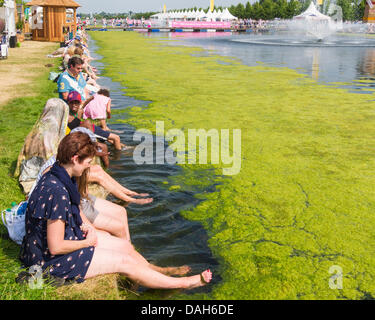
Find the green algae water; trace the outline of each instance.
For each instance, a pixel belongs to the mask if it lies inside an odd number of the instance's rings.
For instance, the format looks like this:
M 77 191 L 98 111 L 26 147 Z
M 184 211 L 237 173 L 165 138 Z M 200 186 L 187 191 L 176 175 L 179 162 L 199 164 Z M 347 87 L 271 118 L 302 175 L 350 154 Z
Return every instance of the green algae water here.
M 209 247 L 219 264 L 220 281 L 211 287 L 205 298 L 214 299 L 362 299 L 375 297 L 374 238 L 374 195 L 375 117 L 373 95 L 369 93 L 355 94 L 341 88 L 323 85 L 291 69 L 261 65 L 248 67 L 235 58 L 200 54 L 203 49 L 165 45 L 160 41 L 129 32 L 91 32 L 90 36 L 96 41 L 105 66 L 105 75 L 126 87 L 126 95 L 150 102 L 146 107 L 133 106 L 123 120 L 116 121 L 155 131 L 155 121 L 163 121 L 166 129 L 241 129 L 241 171 L 236 175 L 222 176 L 226 164 L 208 165 L 183 165 L 181 173 L 174 178 L 170 191 L 211 184 L 214 190 L 195 196 L 201 201 L 194 207 L 181 212 L 186 219 L 201 223 L 207 231 Z M 335 286 L 337 270 L 342 270 L 342 290 Z M 203 172 L 210 178 L 202 179 Z

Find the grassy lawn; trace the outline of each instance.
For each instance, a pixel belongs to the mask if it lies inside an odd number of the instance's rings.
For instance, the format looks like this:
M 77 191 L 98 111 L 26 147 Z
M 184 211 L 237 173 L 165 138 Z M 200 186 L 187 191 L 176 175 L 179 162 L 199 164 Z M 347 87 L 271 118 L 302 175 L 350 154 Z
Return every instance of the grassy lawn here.
M 46 100 L 52 97 L 57 97 L 56 84 L 48 80 L 48 75 L 51 70 L 55 70 L 55 67 L 45 67 L 46 64 L 58 65 L 56 61 L 45 57 L 57 48 L 57 44 L 41 44 L 31 54 L 27 49 L 27 44 L 11 51 L 8 59 L 0 62 L 2 69 L 9 68 L 8 73 L 0 75 L 4 80 L 20 77 L 24 78 L 21 84 L 16 84 L 17 88 L 12 88 L 12 95 L 5 104 L 0 105 L 0 109 L 2 116 L 0 120 L 0 177 L 2 184 L 0 191 L 0 210 L 6 209 L 14 201 L 18 202 L 25 199 L 17 179 L 13 175 L 19 153 L 23 145 L 24 140 L 43 110 Z M 0 222 L 0 300 L 29 299 L 53 299 L 55 296 L 53 288 L 46 286 L 42 289 L 33 290 L 26 286 L 22 286 L 15 283 L 15 278 L 20 271 L 20 264 L 18 257 L 20 246 L 9 240 L 6 229 Z M 19 69 L 23 70 L 23 74 L 17 73 Z
M 242 160 L 240 173 L 220 180 L 215 193 L 201 195 L 203 202 L 193 210 L 183 213 L 186 218 L 201 221 L 210 236 L 209 244 L 220 264 L 221 283 L 215 286 L 207 298 L 216 299 L 358 299 L 375 297 L 375 239 L 374 235 L 375 179 L 375 102 L 372 94 L 355 94 L 339 88 L 324 86 L 290 69 L 263 66 L 251 67 L 243 65 L 235 59 L 211 55 L 206 57 L 191 55 L 201 50 L 196 48 L 162 46 L 161 42 L 130 32 L 89 32 L 100 47 L 99 53 L 104 56 L 106 75 L 126 87 L 126 94 L 142 100 L 153 101 L 147 109 L 133 108 L 128 123 L 155 131 L 155 121 L 164 121 L 166 131 L 172 128 L 186 129 L 240 129 L 242 138 Z M 186 176 L 179 182 L 198 185 L 204 183 L 201 173 L 213 167 L 216 174 L 220 177 L 225 164 L 212 165 L 184 165 Z M 334 290 L 329 287 L 331 266 L 339 266 L 343 272 L 343 290 Z

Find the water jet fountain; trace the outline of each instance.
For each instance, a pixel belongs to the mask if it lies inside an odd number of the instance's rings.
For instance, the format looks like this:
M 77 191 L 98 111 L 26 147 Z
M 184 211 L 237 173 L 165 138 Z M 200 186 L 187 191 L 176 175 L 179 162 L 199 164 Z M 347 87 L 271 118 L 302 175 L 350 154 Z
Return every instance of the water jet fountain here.
M 318 11 L 314 3 L 315 2 L 311 2 L 307 10 L 300 14 L 294 17 L 288 24 L 289 30 L 294 31 L 302 32 L 309 36 L 316 38 L 319 42 L 336 32 L 343 27 L 340 22 L 336 22 L 329 16 L 325 15 Z
M 279 21 L 270 28 L 270 34 L 253 36 L 251 35 L 245 39 L 243 38 L 234 39 L 233 41 L 247 43 L 255 45 L 295 46 L 308 47 L 374 47 L 375 43 L 374 39 L 365 38 L 361 34 L 367 32 L 367 25 L 360 23 L 347 23 L 343 24 L 342 19 L 342 11 L 341 7 L 331 2 L 328 7 L 324 10 L 329 16 L 319 12 L 313 1 L 311 2 L 307 10 L 289 20 Z M 346 33 L 351 33 L 349 37 Z

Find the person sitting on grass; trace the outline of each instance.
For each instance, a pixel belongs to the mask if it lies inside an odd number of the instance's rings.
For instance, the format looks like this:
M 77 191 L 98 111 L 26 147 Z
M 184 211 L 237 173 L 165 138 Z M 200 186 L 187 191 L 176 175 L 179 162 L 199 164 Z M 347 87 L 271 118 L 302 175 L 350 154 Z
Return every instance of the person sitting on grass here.
M 73 128 L 72 124 L 69 128 L 69 122 L 68 124 L 68 129 L 72 132 L 79 130 L 77 131 L 82 131 L 90 135 L 91 138 L 95 140 L 92 140 L 97 143 L 100 150 L 101 151 L 98 151 L 96 155 L 100 157 L 105 168 L 109 168 L 109 156 L 108 147 L 105 143 L 99 142 L 97 141 L 96 136 L 94 132 L 94 128 L 86 123 L 82 123 L 77 127 Z M 68 118 L 68 122 L 71 117 L 69 114 Z M 75 94 L 71 93 L 70 95 L 71 97 Z M 69 95 L 68 98 L 69 100 Z
M 73 47 L 69 47 L 66 51 L 63 56 L 62 66 L 64 69 L 64 70 L 68 69 L 68 64 L 69 60 L 73 57 L 75 48 Z
M 108 146 L 104 143 L 99 142 L 96 137 L 92 130 L 93 130 L 92 127 L 88 128 L 87 128 L 83 126 L 80 126 L 70 131 L 72 132 L 70 133 L 79 131 L 88 134 L 93 141 L 97 143 L 97 147 L 98 146 L 96 155 L 102 160 L 102 163 L 105 168 L 109 168 L 109 157 Z
M 129 241 L 112 236 L 105 232 L 95 229 L 79 209 L 80 199 L 76 178 L 80 176 L 90 167 L 90 163 L 95 155 L 95 145 L 86 133 L 76 132 L 63 138 L 58 148 L 57 161 L 52 167 L 50 171 L 44 174 L 31 196 L 28 203 L 25 220 L 26 233 L 21 246 L 20 259 L 25 267 L 40 266 L 44 272 L 67 281 L 82 282 L 86 279 L 105 274 L 118 273 L 125 275 L 131 280 L 145 287 L 165 289 L 183 288 L 190 289 L 202 286 L 210 282 L 212 278 L 212 272 L 208 269 L 197 275 L 180 277 L 172 277 L 172 275 L 184 275 L 192 270 L 187 266 L 162 268 L 151 264 L 140 254 L 136 251 Z
M 112 144 L 113 144 L 116 150 L 122 150 L 127 147 L 121 143 L 119 136 L 113 133 L 106 131 L 95 125 L 90 123 L 91 122 L 87 120 L 82 122 L 83 109 L 86 105 L 88 101 L 84 102 L 83 106 L 81 106 L 82 101 L 81 96 L 77 91 L 73 91 L 68 94 L 67 99 L 70 111 L 68 122 L 68 126 L 70 130 L 72 130 L 77 127 L 82 126 L 88 128 L 92 127 L 94 134 L 98 136 L 101 140 L 106 140 Z
M 72 57 L 77 57 L 81 58 L 84 63 L 83 66 L 83 73 L 82 73 L 86 81 L 89 86 L 91 85 L 95 88 L 95 92 L 97 92 L 100 88 L 96 81 L 98 78 L 95 73 L 92 67 L 88 64 L 87 60 L 87 56 L 86 58 L 83 53 L 83 49 L 80 47 L 75 47 L 74 49 L 73 47 L 73 52 Z
M 87 104 L 84 109 L 83 118 L 86 119 L 98 120 L 100 122 L 100 126 L 103 130 L 110 131 L 108 127 L 106 122 L 106 118 L 111 119 L 111 104 L 110 93 L 108 89 L 103 88 L 99 90 Z
M 87 171 L 87 174 L 83 179 L 79 179 L 82 201 L 81 206 L 84 214 L 95 227 L 108 232 L 113 235 L 130 241 L 130 235 L 128 226 L 127 213 L 125 208 L 104 199 L 97 198 L 88 193 L 88 183 L 96 183 L 100 185 L 110 193 L 122 200 L 126 202 L 142 205 L 152 202 L 154 198 L 150 198 L 148 193 L 138 193 L 125 188 L 104 171 L 100 165 L 90 164 L 90 170 Z M 38 175 L 27 197 L 29 199 L 44 174 L 49 171 L 56 161 L 56 156 L 52 156 L 45 162 L 39 171 Z M 89 135 L 91 140 L 95 143 L 95 137 L 91 136 L 88 132 L 82 131 L 78 131 Z M 149 198 L 133 198 L 135 197 L 147 197 Z M 90 131 L 82 127 L 78 129 L 82 129 Z M 70 134 L 77 132 L 73 130 Z M 97 156 L 98 151 L 95 152 Z
M 82 47 L 76 47 L 74 50 L 74 56 L 77 56 L 81 58 L 84 62 L 84 63 L 83 67 L 85 72 L 94 80 L 100 79 L 96 76 L 94 69 L 91 67 L 88 61 L 88 57 L 84 54 L 84 51 Z
M 118 205 L 104 199 L 97 198 L 94 196 L 88 193 L 87 189 L 88 177 L 88 169 L 81 177 L 77 179 L 79 184 L 84 187 L 79 187 L 79 191 L 84 191 L 81 195 L 81 199 L 80 208 L 88 220 L 97 228 L 105 231 L 115 236 L 131 241 L 130 236 L 126 209 Z M 56 156 L 51 156 L 42 167 L 39 172 L 36 180 L 28 195 L 29 200 L 43 175 L 49 171 L 56 161 Z
M 82 73 L 84 63 L 82 59 L 78 57 L 71 57 L 68 62 L 68 69 L 62 73 L 60 75 L 57 81 L 59 96 L 60 99 L 67 101 L 68 94 L 73 91 L 78 91 L 83 100 L 86 100 L 89 96 L 89 92 L 86 87 L 87 83 Z

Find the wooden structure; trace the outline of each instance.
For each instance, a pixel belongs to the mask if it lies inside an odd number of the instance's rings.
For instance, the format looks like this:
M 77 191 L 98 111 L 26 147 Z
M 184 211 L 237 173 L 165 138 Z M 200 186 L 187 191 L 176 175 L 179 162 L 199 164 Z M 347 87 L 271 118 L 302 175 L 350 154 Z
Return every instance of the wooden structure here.
M 371 0 L 369 0 L 372 4 L 372 8 L 370 8 L 369 4 L 366 2 L 365 10 L 363 18 L 363 22 L 366 23 L 375 23 L 375 1 Z
M 39 17 L 42 21 L 39 28 L 34 28 L 32 31 L 32 39 L 37 41 L 60 42 L 67 40 L 70 32 L 74 38 L 77 29 L 76 22 L 76 9 L 81 6 L 73 0 L 33 0 L 25 4 L 28 6 L 35 6 L 43 8 L 43 13 L 41 17 Z M 36 22 L 36 16 L 31 18 Z

